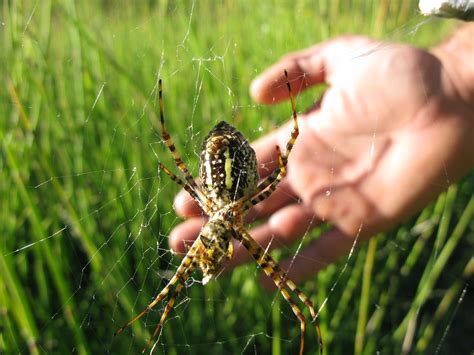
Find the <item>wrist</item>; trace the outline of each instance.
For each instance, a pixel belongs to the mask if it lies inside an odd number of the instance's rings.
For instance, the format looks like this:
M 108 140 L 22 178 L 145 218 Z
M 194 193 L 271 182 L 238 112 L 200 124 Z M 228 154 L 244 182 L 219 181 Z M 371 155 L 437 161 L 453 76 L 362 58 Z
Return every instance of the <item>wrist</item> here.
M 469 106 L 472 113 L 472 117 L 474 120 L 474 23 L 465 24 L 446 40 L 430 50 L 441 62 L 445 71 L 457 93 L 465 103 Z

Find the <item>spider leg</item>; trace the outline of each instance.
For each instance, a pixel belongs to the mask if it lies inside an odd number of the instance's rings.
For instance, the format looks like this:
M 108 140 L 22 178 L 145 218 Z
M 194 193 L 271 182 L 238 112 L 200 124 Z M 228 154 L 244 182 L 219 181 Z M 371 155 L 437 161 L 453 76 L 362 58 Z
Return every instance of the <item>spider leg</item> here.
M 293 301 L 289 292 L 288 289 L 292 291 L 309 310 L 314 324 L 319 342 L 320 354 L 323 354 L 323 343 L 319 326 L 317 322 L 318 313 L 315 310 L 311 301 L 296 285 L 292 280 L 288 279 L 286 274 L 277 263 L 250 235 L 243 227 L 236 229 L 235 238 L 240 241 L 254 258 L 266 274 L 268 276 L 272 279 L 282 295 L 291 307 L 293 312 L 300 322 L 300 350 L 299 354 L 302 355 L 304 348 L 305 318 L 300 309 Z
M 195 189 L 170 171 L 169 169 L 160 162 L 159 163 L 160 169 L 164 171 L 171 179 L 173 181 L 183 187 L 199 205 L 203 211 L 207 214 L 209 214 L 211 210 L 212 206 L 212 202 L 206 196 L 202 194 L 200 189 Z
M 156 304 L 162 300 L 167 296 L 174 285 L 177 284 L 176 289 L 185 281 L 188 276 L 193 270 L 195 266 L 193 262 L 194 258 L 194 250 L 190 248 L 190 252 L 185 256 L 177 270 L 175 274 L 168 283 L 163 289 L 149 305 L 140 313 L 129 321 L 115 332 L 114 335 L 115 336 L 121 333 L 132 324 L 139 319 L 149 312 Z M 167 314 L 166 309 L 164 314 Z
M 285 154 L 283 158 L 283 161 L 286 168 L 286 166 L 288 157 L 292 149 L 299 134 L 299 130 L 298 125 L 296 107 L 295 98 L 292 92 L 291 84 L 290 84 L 287 71 L 285 70 L 284 72 L 286 80 L 286 83 L 288 90 L 291 103 L 292 111 L 292 115 L 294 124 L 293 131 L 292 129 L 290 140 L 287 142 Z
M 159 79 L 159 95 L 160 117 L 161 129 L 162 137 L 171 153 L 174 159 L 177 166 L 185 177 L 187 183 L 195 190 L 200 190 L 193 178 L 187 167 L 181 158 L 171 137 L 168 131 L 167 126 L 165 122 L 163 104 L 163 98 L 162 81 L 163 80 Z
M 185 281 L 189 276 L 193 269 L 194 269 L 195 265 L 193 262 L 191 265 L 185 272 L 179 280 L 179 281 L 175 288 L 173 293 L 172 293 L 158 324 L 155 329 L 152 336 L 150 337 L 141 353 L 146 352 L 153 340 L 161 330 L 165 321 L 175 302 L 177 297 L 180 293 L 184 286 Z

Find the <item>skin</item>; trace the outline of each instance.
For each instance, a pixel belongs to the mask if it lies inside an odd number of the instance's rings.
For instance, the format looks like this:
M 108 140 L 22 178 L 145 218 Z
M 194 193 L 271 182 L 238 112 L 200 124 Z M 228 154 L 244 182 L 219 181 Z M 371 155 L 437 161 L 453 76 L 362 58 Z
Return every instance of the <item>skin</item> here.
M 450 185 L 466 174 L 474 165 L 474 89 L 474 70 L 472 66 L 474 28 L 469 24 L 430 52 L 406 45 L 376 41 L 360 36 L 340 37 L 285 56 L 255 79 L 251 86 L 253 100 L 263 104 L 272 104 L 288 99 L 283 72 L 287 68 L 294 93 L 325 83 L 327 88 L 322 98 L 307 112 L 299 115 L 300 133 L 288 162 L 288 175 L 269 199 L 258 205 L 250 212 L 248 220 L 261 219 L 263 223 L 249 232 L 262 247 L 272 249 L 298 242 L 312 227 L 328 221 L 333 227 L 290 260 L 281 261 L 282 268 L 289 270 L 289 276 L 297 283 L 312 276 L 329 264 L 348 254 L 353 246 L 394 226 L 419 211 Z M 186 245 L 197 237 L 205 220 L 197 206 L 183 190 L 175 199 L 176 212 L 187 219 L 172 231 L 169 240 L 171 248 L 178 253 L 186 253 Z M 275 144 L 284 147 L 290 135 L 290 123 L 252 143 L 258 157 L 260 174 L 263 178 L 277 167 Z M 228 268 L 251 259 L 243 247 L 236 244 L 234 256 Z M 264 287 L 271 288 L 272 281 L 263 276 Z

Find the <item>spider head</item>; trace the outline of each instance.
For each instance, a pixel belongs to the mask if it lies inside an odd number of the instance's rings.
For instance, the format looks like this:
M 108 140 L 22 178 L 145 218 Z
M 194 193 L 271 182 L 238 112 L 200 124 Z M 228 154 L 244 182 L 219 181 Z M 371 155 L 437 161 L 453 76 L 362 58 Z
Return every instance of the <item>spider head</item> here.
M 200 177 L 203 191 L 213 202 L 217 209 L 219 209 L 240 198 L 254 192 L 259 178 L 257 170 L 257 163 L 255 153 L 248 142 L 240 132 L 234 127 L 224 121 L 220 121 L 211 131 L 205 139 L 202 145 L 200 159 Z
M 210 220 L 203 228 L 200 235 L 200 241 L 204 247 L 202 252 L 198 258 L 199 265 L 203 273 L 203 284 L 205 284 L 213 278 L 217 276 L 222 269 L 224 262 L 232 256 L 232 246 L 231 242 L 233 235 L 236 232 L 228 225 L 230 224 L 221 218 L 223 217 L 218 217 Z

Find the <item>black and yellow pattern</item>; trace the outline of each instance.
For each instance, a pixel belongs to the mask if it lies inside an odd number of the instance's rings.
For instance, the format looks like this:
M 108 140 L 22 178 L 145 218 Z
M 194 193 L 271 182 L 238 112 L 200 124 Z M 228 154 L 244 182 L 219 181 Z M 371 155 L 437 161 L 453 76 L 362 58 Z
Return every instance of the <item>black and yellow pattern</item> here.
M 201 188 L 206 196 L 207 196 L 213 201 L 215 208 L 220 209 L 241 198 L 255 192 L 259 178 L 257 170 L 257 162 L 255 153 L 248 142 L 244 137 L 242 133 L 225 121 L 220 121 L 211 131 L 205 139 L 201 147 L 200 164 L 200 170 Z
M 150 346 L 152 341 L 159 333 L 165 321 L 188 277 L 198 267 L 203 271 L 203 285 L 219 275 L 226 260 L 232 258 L 232 239 L 240 241 L 267 275 L 272 279 L 300 322 L 300 346 L 299 355 L 304 354 L 305 318 L 300 308 L 292 299 L 292 294 L 308 308 L 318 336 L 321 355 L 323 351 L 323 343 L 317 320 L 318 315 L 310 299 L 300 291 L 294 283 L 266 251 L 250 235 L 244 228 L 243 217 L 250 208 L 270 196 L 276 188 L 278 184 L 286 175 L 286 167 L 289 155 L 297 139 L 299 132 L 295 101 L 286 70 L 285 75 L 291 103 L 294 126 L 284 154 L 276 147 L 279 165 L 277 169 L 260 183 L 255 152 L 242 134 L 234 127 L 224 121 L 217 124 L 206 137 L 201 148 L 199 173 L 201 185 L 197 185 L 179 154 L 167 129 L 164 117 L 161 79 L 159 83 L 160 116 L 163 139 L 174 159 L 176 165 L 183 175 L 184 180 L 174 174 L 160 162 L 159 167 L 175 182 L 183 187 L 200 206 L 209 219 L 202 229 L 200 234 L 183 259 L 175 274 L 165 287 L 143 311 L 114 333 L 119 334 L 134 322 L 139 319 L 169 295 L 169 299 L 161 318 L 152 336 L 146 345 L 144 351 Z

